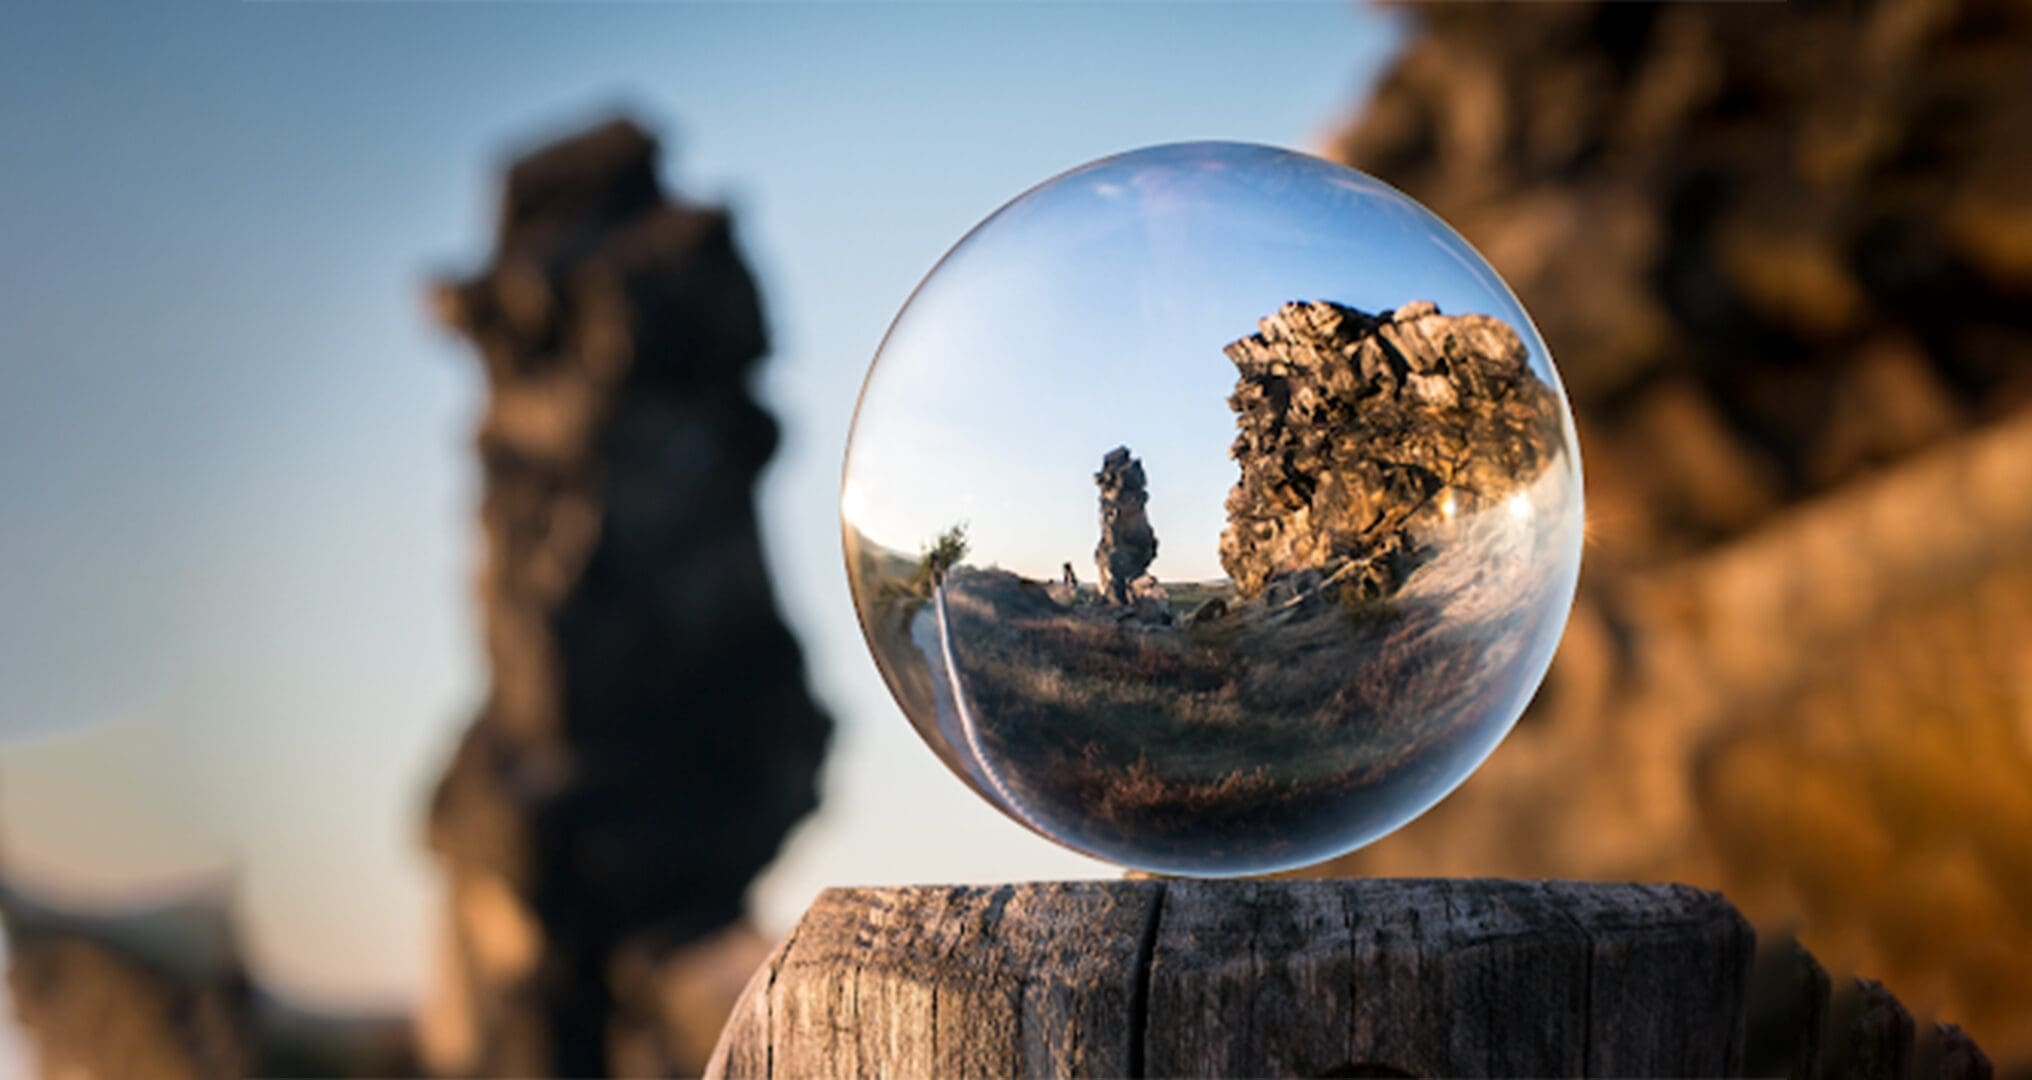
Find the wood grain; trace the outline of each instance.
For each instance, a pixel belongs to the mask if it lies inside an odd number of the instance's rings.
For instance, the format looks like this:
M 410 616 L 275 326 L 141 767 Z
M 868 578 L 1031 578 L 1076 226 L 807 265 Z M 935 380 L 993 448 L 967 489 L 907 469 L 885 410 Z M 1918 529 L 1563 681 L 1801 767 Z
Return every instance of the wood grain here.
M 1130 881 L 830 890 L 822 895 L 749 985 L 707 1070 L 710 1077 L 1235 1076 L 1741 1076 L 1755 937 L 1733 906 L 1717 894 L 1682 886 L 1492 880 Z M 1795 1076 L 1826 1070 L 1813 1049 L 1825 1035 L 1855 1045 L 1842 1059 L 1913 1063 L 1911 1020 L 1885 1037 L 1879 1020 L 1904 1013 L 1879 987 L 1840 1020 L 1854 1030 L 1826 1031 L 1826 979 L 1797 947 L 1772 953 L 1785 969 L 1757 979 L 1782 1006 L 1776 1026 L 1811 1025 L 1795 1039 L 1760 1022 L 1759 1039 L 1784 1048 Z M 1955 1032 L 1927 1057 L 1930 1075 L 1978 1075 L 1981 1052 Z

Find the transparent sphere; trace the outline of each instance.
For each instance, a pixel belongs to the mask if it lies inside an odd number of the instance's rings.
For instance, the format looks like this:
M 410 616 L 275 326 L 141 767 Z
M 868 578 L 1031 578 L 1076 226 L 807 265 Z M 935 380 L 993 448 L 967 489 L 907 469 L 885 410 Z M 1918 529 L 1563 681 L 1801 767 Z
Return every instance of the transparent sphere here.
M 1567 405 L 1548 352 L 1521 306 L 1490 266 L 1440 219 L 1377 179 L 1312 157 L 1254 145 L 1197 142 L 1138 150 L 1080 167 L 1020 195 L 972 231 L 927 275 L 896 319 L 866 377 L 847 453 L 841 507 L 851 587 L 866 636 L 890 688 L 919 733 L 952 770 L 1008 816 L 1062 845 L 1131 867 L 1172 874 L 1229 875 L 1284 870 L 1345 853 L 1399 828 L 1459 785 L 1509 731 L 1545 673 L 1571 603 L 1582 541 L 1581 471 Z

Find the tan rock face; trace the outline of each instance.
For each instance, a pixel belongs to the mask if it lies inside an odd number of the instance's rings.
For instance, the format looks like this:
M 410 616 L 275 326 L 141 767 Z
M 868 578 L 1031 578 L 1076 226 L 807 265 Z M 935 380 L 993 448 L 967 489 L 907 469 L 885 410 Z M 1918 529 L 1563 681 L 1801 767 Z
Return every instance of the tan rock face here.
M 1433 528 L 1492 506 L 1541 473 L 1560 443 L 1560 410 L 1556 394 L 1529 370 L 1526 347 L 1509 325 L 1486 315 L 1444 316 L 1428 301 L 1373 315 L 1326 301 L 1292 302 L 1259 322 L 1259 332 L 1226 347 L 1241 376 L 1229 400 L 1239 428 L 1231 453 L 1242 473 L 1226 502 L 1230 522 L 1220 541 L 1221 561 L 1244 598 L 1257 595 L 1275 578 L 1315 568 L 1341 584 L 1343 599 L 1366 600 L 1390 594 L 1427 553 Z
M 1403 53 L 1332 146 L 1330 156 L 1372 172 L 1429 206 L 1485 254 L 1522 300 L 1558 361 L 1591 462 L 1627 457 L 1644 463 L 1627 485 L 1591 470 L 1589 508 L 1627 521 L 1596 535 L 1614 557 L 1651 564 L 1741 536 L 1805 497 L 1832 491 L 1979 423 L 2000 418 L 2032 402 L 2032 226 L 2032 63 L 2032 24 L 2023 6 L 1989 0 L 1888 0 L 1753 10 L 1716 5 L 1568 4 L 1532 13 L 1470 5 L 1417 8 Z M 1672 410 L 1707 414 L 1702 450 L 1658 457 L 1647 397 L 1669 394 Z M 1767 489 L 1753 501 L 1715 497 L 1717 484 Z M 1904 351 L 1888 374 L 1885 347 Z
M 1147 516 L 1147 480 L 1141 461 L 1133 457 L 1128 447 L 1117 447 L 1104 457 L 1102 469 L 1093 477 L 1099 489 L 1101 538 L 1095 552 L 1100 587 L 1104 597 L 1115 604 L 1129 604 L 1135 600 L 1135 586 L 1157 554 L 1157 539 Z
M 1532 712 L 1470 783 L 1424 818 L 1336 867 L 1339 872 L 1671 879 L 1722 889 L 1760 924 L 1791 924 L 1832 969 L 1865 971 L 1968 1026 L 2011 1072 L 2032 1068 L 2032 921 L 2032 872 L 2032 628 L 2032 504 L 2022 475 L 2032 456 L 2032 20 L 2025 5 L 1993 0 L 1882 0 L 1864 5 L 1416 5 L 1404 49 L 1331 150 L 1431 207 L 1485 254 L 1517 294 L 1557 359 L 1587 460 L 1588 552 L 1575 619 Z
M 516 163 L 507 174 L 496 254 L 481 274 L 439 288 L 440 307 L 479 352 L 489 393 L 477 441 L 485 476 L 480 518 L 486 556 L 477 584 L 493 687 L 435 791 L 429 839 L 453 883 L 452 949 L 428 1046 L 432 1071 L 450 1074 L 686 1073 L 702 1065 L 700 1040 L 663 1025 L 654 978 L 616 984 L 616 969 L 665 971 L 659 955 L 714 937 L 742 918 L 745 893 L 794 822 L 810 810 L 830 722 L 804 688 L 800 650 L 776 611 L 754 520 L 753 487 L 776 442 L 776 428 L 744 383 L 767 345 L 757 295 L 725 215 L 666 195 L 655 172 L 656 146 L 646 133 L 618 121 L 557 143 Z

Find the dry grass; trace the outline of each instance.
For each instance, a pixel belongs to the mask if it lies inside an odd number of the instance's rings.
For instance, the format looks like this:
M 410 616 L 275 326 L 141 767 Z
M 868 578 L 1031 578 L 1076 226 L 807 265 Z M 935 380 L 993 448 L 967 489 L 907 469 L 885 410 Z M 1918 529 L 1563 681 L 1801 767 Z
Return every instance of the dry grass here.
M 1052 602 L 1040 586 L 1003 572 L 961 569 L 947 583 L 953 649 L 980 726 L 981 749 L 1018 802 L 1045 819 L 1071 823 L 1102 844 L 1175 846 L 1179 850 L 1277 847 L 1342 807 L 1426 773 L 1458 751 L 1465 732 L 1485 715 L 1506 656 L 1497 643 L 1516 638 L 1515 626 L 1442 625 L 1434 607 L 1421 604 L 1365 605 L 1354 612 L 1321 596 L 1291 608 L 1245 603 L 1220 620 L 1184 629 L 1118 621 L 1105 609 L 1071 610 Z

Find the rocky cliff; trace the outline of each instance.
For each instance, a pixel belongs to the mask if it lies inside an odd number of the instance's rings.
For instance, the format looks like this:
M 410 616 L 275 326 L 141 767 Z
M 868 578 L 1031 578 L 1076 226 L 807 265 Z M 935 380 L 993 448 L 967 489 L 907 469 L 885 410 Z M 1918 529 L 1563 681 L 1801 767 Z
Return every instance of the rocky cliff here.
M 1328 301 L 1292 302 L 1259 322 L 1259 332 L 1225 347 L 1240 376 L 1230 400 L 1239 431 L 1230 451 L 1242 474 L 1225 502 L 1230 521 L 1220 540 L 1221 562 L 1245 599 L 1279 576 L 1317 569 L 1348 602 L 1386 597 L 1423 558 L 1433 525 L 1482 511 L 1538 476 L 1561 445 L 1561 412 L 1555 393 L 1528 368 L 1526 347 L 1511 328 L 1489 315 L 1443 315 L 1427 301 L 1372 315 Z
M 2026 678 L 2032 624 L 2022 600 L 2032 573 L 2032 208 L 2032 21 L 2023 5 L 1987 0 L 1884 0 L 1774 5 L 1426 5 L 1409 8 L 1406 44 L 1329 152 L 1402 188 L 1453 223 L 1514 286 L 1558 361 L 1587 461 L 1588 551 L 1579 600 L 1553 669 L 1531 712 L 1473 781 L 1418 822 L 1340 865 L 1343 872 L 1669 878 L 1723 889 L 1760 922 L 1790 924 L 1833 967 L 1867 970 L 1968 1025 L 2004 1063 L 2032 1064 L 2032 985 L 2004 973 L 2032 967 L 2032 861 L 2032 681 Z

